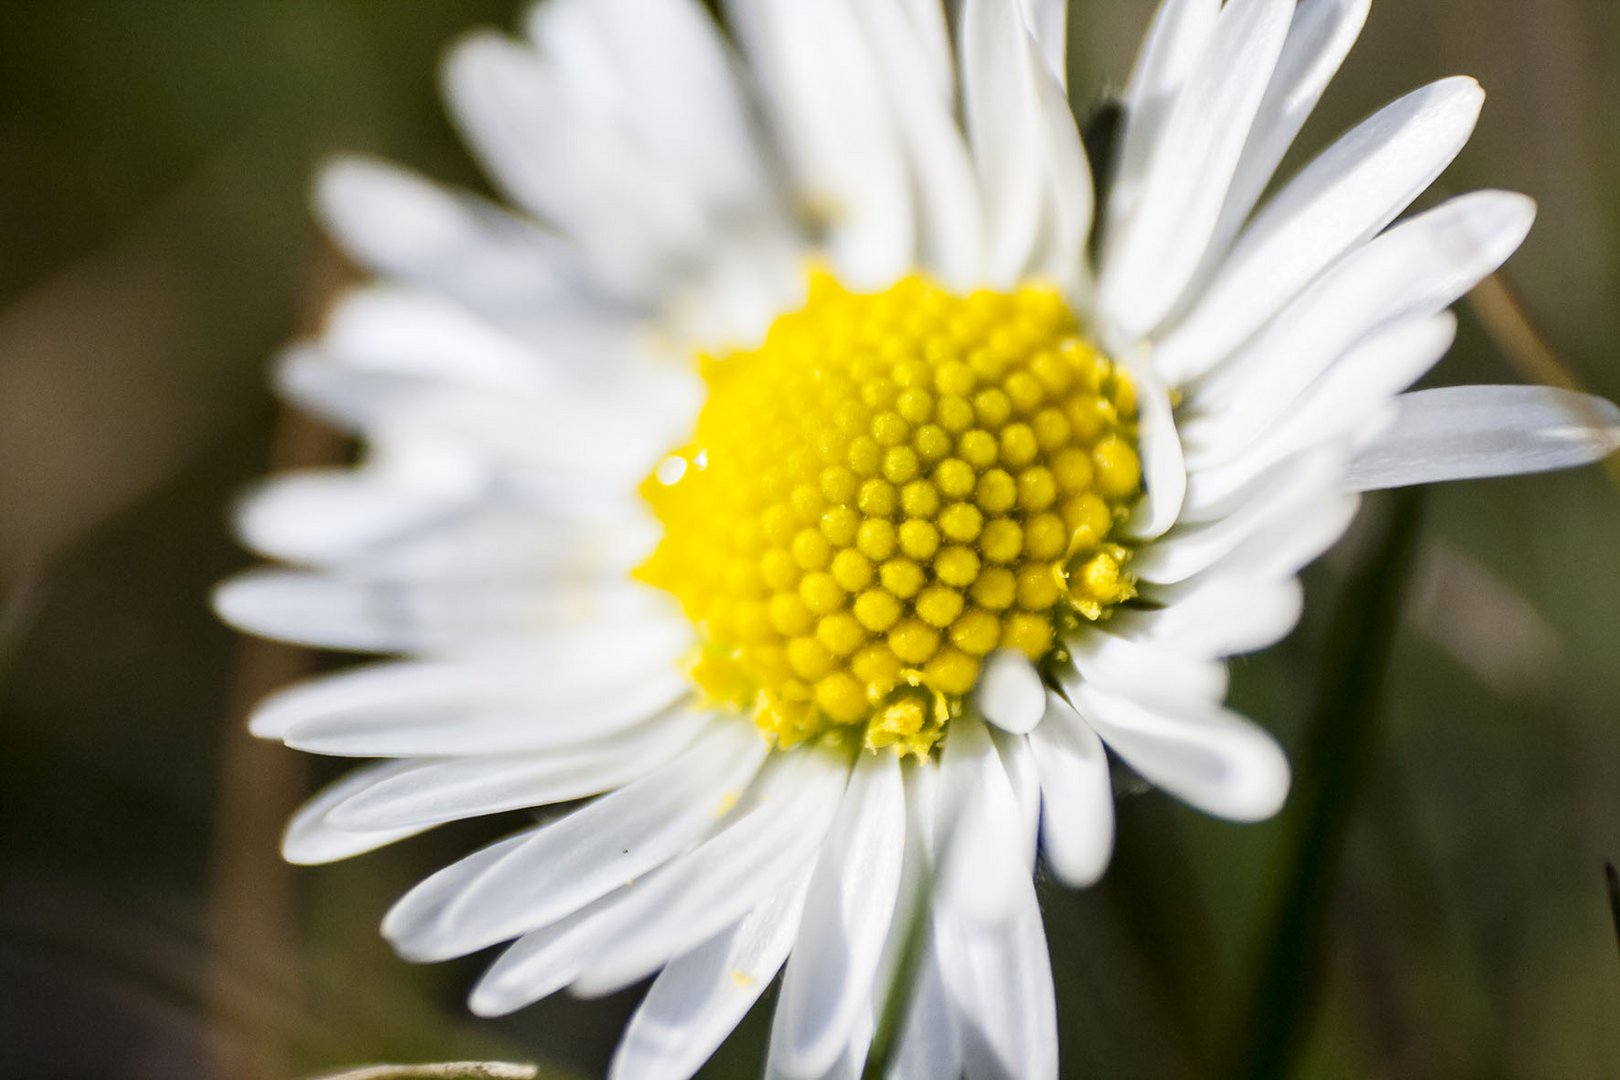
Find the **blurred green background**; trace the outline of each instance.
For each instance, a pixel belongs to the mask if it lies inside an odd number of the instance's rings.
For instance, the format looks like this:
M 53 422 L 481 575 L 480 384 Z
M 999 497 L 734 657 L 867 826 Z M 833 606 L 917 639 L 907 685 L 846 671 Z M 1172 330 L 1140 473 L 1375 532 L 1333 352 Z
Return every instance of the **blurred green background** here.
M 375 934 L 384 907 L 416 878 L 511 822 L 456 827 L 347 864 L 304 871 L 281 866 L 273 846 L 283 813 L 337 769 L 240 735 L 242 700 L 322 660 L 236 641 L 207 611 L 209 585 L 248 561 L 226 535 L 231 495 L 265 469 L 279 412 L 266 390 L 267 358 L 317 316 L 335 269 L 305 210 L 309 174 L 334 150 L 374 151 L 451 181 L 480 183 L 436 103 L 436 57 L 463 27 L 515 24 L 511 0 L 17 0 L 0 6 L 0 965 L 0 1077 L 283 1077 L 369 1061 L 495 1057 L 538 1061 L 559 1075 L 599 1075 L 634 995 L 581 1004 L 563 995 L 497 1024 L 473 1020 L 460 1001 L 481 960 L 418 969 L 393 958 Z M 1318 927 L 1276 953 L 1278 906 L 1301 879 L 1292 851 L 1314 786 L 1307 782 L 1281 820 L 1252 828 L 1213 822 L 1149 792 L 1122 798 L 1120 858 L 1103 886 L 1082 895 L 1042 886 L 1063 1022 L 1065 1077 L 1225 1076 L 1254 1045 L 1300 1037 L 1284 1073 L 1305 1078 L 1603 1077 L 1620 1075 L 1620 964 L 1601 871 L 1620 851 L 1620 495 L 1600 469 L 1577 474 L 1453 486 L 1429 496 L 1380 710 L 1338 716 L 1342 730 L 1369 736 L 1367 768 L 1342 771 L 1355 785 L 1325 808 L 1345 818 L 1342 858 L 1330 844 Z M 1477 75 L 1492 93 L 1479 134 L 1439 191 L 1498 185 L 1534 194 L 1543 216 L 1509 272 L 1546 335 L 1584 386 L 1620 398 L 1620 3 L 1603 0 L 1385 0 L 1303 141 L 1313 148 L 1404 89 L 1455 71 Z M 1379 550 L 1391 504 L 1381 497 L 1343 549 L 1311 572 L 1308 620 L 1283 646 L 1237 663 L 1237 701 L 1275 729 L 1299 761 L 1322 698 L 1367 704 L 1370 676 L 1335 681 L 1324 659 L 1345 654 L 1330 624 L 1377 614 L 1376 598 L 1348 569 Z M 1151 6 L 1148 0 L 1074 0 L 1071 59 L 1077 106 L 1124 80 Z M 1463 338 L 1435 381 L 1517 381 L 1526 377 L 1465 309 Z M 706 1075 L 757 1076 L 766 1027 L 759 1009 Z M 1294 1029 L 1254 1009 L 1261 970 L 1300 978 Z M 283 452 L 321 453 L 321 433 L 281 426 Z

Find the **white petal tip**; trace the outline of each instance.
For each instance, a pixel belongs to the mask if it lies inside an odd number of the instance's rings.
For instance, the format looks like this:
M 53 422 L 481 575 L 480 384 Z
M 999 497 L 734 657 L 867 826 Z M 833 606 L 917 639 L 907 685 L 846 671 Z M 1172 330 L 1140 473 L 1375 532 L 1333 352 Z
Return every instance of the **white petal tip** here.
M 263 590 L 263 581 L 251 572 L 228 580 L 216 586 L 210 597 L 210 605 L 218 618 L 235 629 L 245 633 L 254 633 L 252 614 L 258 608 Z
M 1236 822 L 1253 823 L 1268 820 L 1277 814 L 1284 806 L 1291 787 L 1291 771 L 1285 753 L 1268 735 L 1255 740 L 1240 761 L 1232 761 L 1233 774 L 1230 784 L 1217 805 L 1210 807 L 1210 812 Z
M 978 702 L 985 718 L 1003 730 L 1015 734 L 1027 734 L 1039 723 L 1046 710 L 1046 687 L 1034 665 L 1023 654 L 1003 649 L 992 655 L 985 664 L 977 691 Z
M 511 1014 L 521 1008 L 524 1002 L 513 1000 L 512 995 L 479 985 L 468 997 L 468 1010 L 476 1016 L 486 1019 L 496 1018 Z

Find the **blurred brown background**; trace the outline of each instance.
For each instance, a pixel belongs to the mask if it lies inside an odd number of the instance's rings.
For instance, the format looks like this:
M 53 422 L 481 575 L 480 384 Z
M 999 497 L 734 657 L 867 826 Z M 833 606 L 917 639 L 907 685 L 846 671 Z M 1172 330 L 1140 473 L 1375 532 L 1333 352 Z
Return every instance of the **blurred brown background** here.
M 269 461 L 279 411 L 265 389 L 268 357 L 313 318 L 337 271 L 304 208 L 311 169 L 334 150 L 371 150 L 451 181 L 479 183 L 436 104 L 436 57 L 463 27 L 516 22 L 509 0 L 15 0 L 0 7 L 0 1078 L 280 1076 L 364 1061 L 482 1056 L 540 1061 L 560 1075 L 599 1075 L 633 995 L 584 1005 L 562 997 L 497 1024 L 472 1020 L 459 1003 L 478 962 L 419 969 L 393 959 L 374 932 L 383 909 L 407 884 L 499 826 L 467 825 L 338 867 L 293 871 L 274 854 L 275 821 L 333 767 L 237 735 L 241 697 L 308 662 L 288 653 L 242 647 L 207 611 L 209 585 L 248 561 L 226 534 L 227 504 Z M 1326 911 L 1319 1009 L 1291 1073 L 1303 1077 L 1603 1077 L 1620 1075 L 1620 960 L 1603 890 L 1602 863 L 1620 856 L 1620 494 L 1595 468 L 1578 474 L 1454 486 L 1429 498 L 1419 567 L 1395 653 L 1373 766 L 1355 795 L 1342 871 Z M 1364 38 L 1303 140 L 1313 148 L 1398 93 L 1446 73 L 1474 73 L 1492 94 L 1478 136 L 1440 188 L 1513 187 L 1540 200 L 1541 221 L 1509 271 L 1537 322 L 1584 386 L 1620 398 L 1620 3 L 1606 0 L 1380 0 Z M 1063 1020 L 1065 1076 L 1217 1076 L 1222 1045 L 1244 1026 L 1245 991 L 1278 881 L 1281 825 L 1227 826 L 1145 794 L 1125 800 L 1121 860 L 1103 887 L 1083 895 L 1044 890 Z M 1331 562 L 1311 572 L 1312 614 L 1289 643 L 1238 665 L 1238 700 L 1298 748 L 1341 575 Z M 1124 80 L 1151 7 L 1147 0 L 1073 0 L 1072 71 L 1078 106 Z M 1517 381 L 1525 378 L 1466 311 L 1463 338 L 1436 381 Z M 712 1066 L 712 1076 L 757 1076 L 764 1026 L 757 1014 Z M 343 452 L 282 423 L 281 454 Z

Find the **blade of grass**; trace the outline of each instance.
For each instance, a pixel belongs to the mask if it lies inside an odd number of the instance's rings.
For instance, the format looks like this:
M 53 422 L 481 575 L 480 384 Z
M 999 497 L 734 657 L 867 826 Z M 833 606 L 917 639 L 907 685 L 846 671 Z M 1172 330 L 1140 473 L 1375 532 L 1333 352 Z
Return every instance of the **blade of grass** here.
M 1347 578 L 1326 643 L 1317 700 L 1300 760 L 1291 807 L 1286 813 L 1279 882 L 1245 1018 L 1232 1027 L 1237 1034 L 1228 1075 L 1263 1080 L 1285 1077 L 1315 1014 L 1328 938 L 1328 916 L 1356 797 L 1373 757 L 1380 725 L 1382 689 L 1420 531 L 1422 491 L 1398 492 L 1369 554 Z
M 1141 970 L 1174 1030 L 1163 1033 L 1191 1069 L 1202 1074 L 1209 1064 L 1210 986 L 1217 981 L 1218 952 L 1213 929 L 1177 817 L 1179 811 L 1162 793 L 1118 800 L 1116 811 L 1116 854 L 1107 876 L 1098 887 L 1107 900 L 1113 919 L 1130 944 Z

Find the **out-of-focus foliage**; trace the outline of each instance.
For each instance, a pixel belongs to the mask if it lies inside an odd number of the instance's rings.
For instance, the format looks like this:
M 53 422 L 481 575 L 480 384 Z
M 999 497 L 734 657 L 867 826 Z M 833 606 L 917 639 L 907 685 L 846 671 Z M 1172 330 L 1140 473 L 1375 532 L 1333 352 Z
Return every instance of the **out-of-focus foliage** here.
M 265 469 L 278 413 L 265 388 L 267 358 L 311 320 L 336 271 L 305 210 L 308 175 L 333 150 L 376 151 L 452 181 L 480 182 L 441 116 L 434 78 L 440 48 L 466 26 L 515 22 L 510 0 L 17 0 L 0 6 L 0 994 L 0 1077 L 297 1076 L 369 1061 L 540 1060 L 550 1075 L 598 1075 L 635 995 L 584 1003 L 562 996 L 499 1023 L 472 1020 L 459 1001 L 481 960 L 418 969 L 392 958 L 375 933 L 382 910 L 417 877 L 513 822 L 461 825 L 345 865 L 296 871 L 277 862 L 274 818 L 336 768 L 245 741 L 236 731 L 244 685 L 299 668 L 298 657 L 242 649 L 206 612 L 209 583 L 247 562 L 225 534 L 230 497 Z M 1602 865 L 1620 857 L 1620 494 L 1598 471 L 1458 486 L 1430 496 L 1414 579 L 1384 688 L 1381 731 L 1346 814 L 1344 854 L 1323 917 L 1325 957 L 1294 1075 L 1311 1078 L 1602 1077 L 1620 1063 L 1620 978 Z M 1443 187 L 1517 187 L 1539 198 L 1543 217 L 1510 271 L 1547 335 L 1589 389 L 1620 398 L 1620 4 L 1602 0 L 1378 0 L 1366 36 L 1305 136 L 1316 147 L 1395 94 L 1442 74 L 1471 72 L 1492 92 L 1479 134 Z M 1152 793 L 1123 801 L 1119 859 L 1102 886 L 1082 894 L 1042 886 L 1064 1030 L 1065 1076 L 1211 1076 L 1244 1033 L 1272 908 L 1289 883 L 1288 819 L 1254 828 L 1209 821 Z M 1341 593 L 1355 538 L 1310 577 L 1311 612 L 1293 639 L 1236 667 L 1236 703 L 1275 728 L 1295 755 L 1305 746 L 1331 618 L 1366 598 Z M 1074 0 L 1072 79 L 1081 109 L 1125 79 L 1149 0 Z M 1463 338 L 1436 381 L 1504 381 L 1522 377 L 1465 312 Z M 712 1077 L 756 1076 L 767 1023 L 758 1011 L 708 1070 Z

